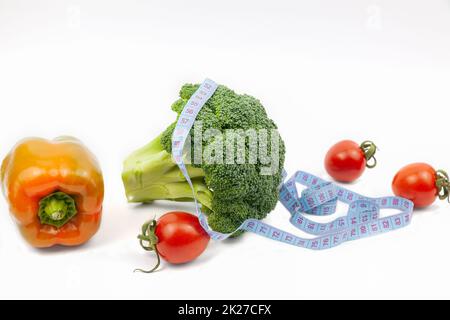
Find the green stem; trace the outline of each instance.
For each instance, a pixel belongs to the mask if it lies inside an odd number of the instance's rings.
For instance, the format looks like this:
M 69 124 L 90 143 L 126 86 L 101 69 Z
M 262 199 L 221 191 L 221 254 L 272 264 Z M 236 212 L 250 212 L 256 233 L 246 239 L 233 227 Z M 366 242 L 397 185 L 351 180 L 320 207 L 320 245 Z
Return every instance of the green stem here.
M 61 192 L 56 192 L 44 198 L 39 202 L 39 211 L 38 215 L 40 219 L 41 224 L 50 225 L 59 228 L 63 226 L 77 214 L 77 211 L 74 199 L 70 196 L 65 193 Z
M 122 176 L 127 198 L 129 202 L 147 203 L 157 200 L 187 201 L 191 202 L 194 201 L 194 196 L 190 187 L 181 171 L 177 165 L 173 160 L 171 154 L 165 151 L 161 143 L 161 135 L 144 147 L 131 154 L 125 161 Z M 202 169 L 187 164 L 188 173 L 192 181 L 197 200 L 205 207 L 212 209 L 212 193 L 205 184 L 204 177 L 205 175 Z
M 438 170 L 436 173 L 437 178 L 436 181 L 436 186 L 438 190 L 438 195 L 440 200 L 446 200 L 446 198 L 450 204 L 450 181 L 449 176 L 446 171 L 442 170 Z
M 164 183 L 147 185 L 143 188 L 138 190 L 134 190 L 128 193 L 128 198 L 129 202 L 141 202 L 146 203 L 158 200 L 166 200 L 182 202 L 184 201 L 189 202 L 194 202 L 194 196 L 191 188 L 187 182 L 175 182 L 173 183 Z M 197 200 L 205 207 L 212 209 L 212 194 L 202 181 L 193 180 L 192 182 Z
M 366 167 L 370 169 L 376 167 L 377 163 L 377 159 L 375 158 L 375 154 L 377 150 L 377 146 L 371 141 L 364 141 L 360 146 L 363 151 L 365 155 L 366 161 Z M 374 161 L 371 164 L 370 161 Z
M 177 164 L 173 162 L 172 156 L 164 150 L 160 142 L 161 138 L 158 137 L 147 145 L 131 154 L 125 161 L 122 177 L 128 200 L 131 202 L 148 202 L 156 199 L 142 197 L 144 190 L 155 185 L 161 185 L 182 182 L 187 182 Z M 202 169 L 187 165 L 188 174 L 192 180 L 205 177 Z
M 158 251 L 157 246 L 159 240 L 156 235 L 155 231 L 156 231 L 157 222 L 154 219 L 149 222 L 145 223 L 142 228 L 142 234 L 138 236 L 139 241 L 142 248 L 147 251 L 155 251 L 157 258 L 157 262 L 154 268 L 150 270 L 137 269 L 133 272 L 151 273 L 154 273 L 159 267 L 161 263 L 160 255 Z

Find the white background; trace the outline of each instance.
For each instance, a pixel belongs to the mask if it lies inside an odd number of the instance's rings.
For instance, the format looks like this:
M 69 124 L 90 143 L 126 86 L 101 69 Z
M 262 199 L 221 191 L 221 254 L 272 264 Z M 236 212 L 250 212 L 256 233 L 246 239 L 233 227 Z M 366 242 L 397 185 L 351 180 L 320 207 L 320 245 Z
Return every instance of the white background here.
M 378 168 L 365 173 L 362 179 L 349 187 L 368 196 L 391 195 L 390 182 L 398 169 L 411 162 L 426 161 L 437 168 L 450 168 L 449 134 L 450 80 L 450 1 L 373 0 L 267 1 L 257 0 L 193 1 L 55 1 L 0 0 L 0 154 L 2 159 L 18 140 L 27 136 L 55 137 L 62 134 L 76 136 L 97 154 L 104 170 L 106 193 L 102 228 L 93 240 L 83 247 L 71 249 L 34 250 L 23 241 L 9 215 L 6 201 L 0 200 L 0 298 L 107 298 L 180 299 L 231 298 L 238 299 L 347 298 L 450 298 L 450 266 L 449 247 L 450 205 L 442 202 L 415 214 L 411 226 L 397 232 L 345 244 L 330 251 L 313 252 L 285 245 L 249 234 L 237 241 L 211 244 L 205 255 L 193 264 L 177 267 L 165 264 L 160 272 L 152 275 L 133 274 L 133 268 L 153 265 L 154 257 L 140 248 L 136 240 L 141 224 L 153 216 L 174 209 L 193 210 L 192 206 L 160 202 L 151 206 L 127 205 L 120 177 L 122 161 L 130 152 L 148 142 L 175 119 L 169 108 L 184 82 L 200 82 L 207 76 L 238 91 L 258 97 L 279 126 L 288 148 L 286 168 L 290 173 L 300 169 L 328 178 L 321 163 L 329 146 L 341 139 L 374 140 L 380 147 Z M 301 235 L 288 225 L 288 213 L 280 205 L 266 221 Z

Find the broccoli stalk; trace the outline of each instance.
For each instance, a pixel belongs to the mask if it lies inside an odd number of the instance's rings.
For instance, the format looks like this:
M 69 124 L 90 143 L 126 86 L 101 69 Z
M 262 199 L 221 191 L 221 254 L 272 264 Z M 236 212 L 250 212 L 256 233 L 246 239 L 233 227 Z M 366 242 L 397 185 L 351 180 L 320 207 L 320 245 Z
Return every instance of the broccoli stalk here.
M 124 170 L 122 175 L 122 179 L 125 186 L 128 201 L 138 203 L 146 202 L 151 202 L 155 200 L 169 200 L 183 202 L 191 202 L 195 199 L 192 190 L 176 163 L 172 160 L 172 155 L 165 151 L 161 143 L 162 134 L 142 148 L 136 151 L 128 157 L 124 163 Z M 197 199 L 205 208 L 212 209 L 212 193 L 207 187 L 204 182 L 204 173 L 202 169 L 187 165 L 188 173 L 192 181 Z

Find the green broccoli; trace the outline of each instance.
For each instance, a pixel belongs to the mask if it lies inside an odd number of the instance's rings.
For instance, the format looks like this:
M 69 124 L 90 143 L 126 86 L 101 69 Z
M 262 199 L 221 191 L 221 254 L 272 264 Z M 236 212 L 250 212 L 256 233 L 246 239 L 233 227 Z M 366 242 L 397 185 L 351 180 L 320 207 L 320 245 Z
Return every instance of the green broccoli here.
M 195 144 L 191 143 L 191 149 L 185 150 L 190 163 L 186 165 L 194 186 L 196 197 L 202 206 L 202 210 L 208 217 L 209 224 L 213 230 L 224 233 L 234 232 L 247 218 L 262 219 L 274 209 L 278 201 L 279 187 L 282 181 L 282 174 L 285 157 L 285 144 L 278 134 L 273 135 L 277 128 L 274 122 L 268 117 L 264 108 L 258 100 L 248 95 L 239 95 L 221 84 L 199 113 L 196 120 L 200 122 L 202 137 L 201 142 L 202 151 L 213 150 L 209 154 L 216 160 L 196 162 L 192 160 L 195 155 Z M 159 136 L 147 145 L 130 155 L 124 163 L 123 181 L 129 202 L 151 202 L 155 200 L 193 201 L 193 194 L 186 180 L 171 156 L 172 138 L 176 122 L 171 125 Z M 262 172 L 269 164 L 262 156 L 254 157 L 260 150 L 247 133 L 269 131 L 267 142 L 267 156 L 277 149 L 278 162 L 270 174 Z M 200 85 L 185 84 L 180 91 L 180 99 L 173 104 L 172 108 L 179 116 L 190 97 L 198 89 Z M 228 156 L 232 152 L 227 161 L 216 161 L 221 150 Z M 226 140 L 230 132 L 238 132 L 233 138 L 240 137 L 244 143 L 238 143 L 238 139 Z M 209 129 L 214 129 L 221 135 L 208 136 Z M 196 140 L 194 127 L 190 133 L 190 142 Z M 263 142 L 258 141 L 258 145 L 263 147 Z

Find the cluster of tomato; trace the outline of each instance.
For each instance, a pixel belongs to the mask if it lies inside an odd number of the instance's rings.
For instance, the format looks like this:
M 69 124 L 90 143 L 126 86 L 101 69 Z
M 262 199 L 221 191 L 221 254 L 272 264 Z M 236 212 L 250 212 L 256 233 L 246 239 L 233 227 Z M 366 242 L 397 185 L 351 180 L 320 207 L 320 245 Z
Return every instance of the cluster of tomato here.
M 395 195 L 401 197 L 411 200 L 417 209 L 427 207 L 434 203 L 438 196 L 441 200 L 449 199 L 449 192 L 450 186 L 448 174 L 442 170 L 435 170 L 431 165 L 424 163 L 413 163 L 402 168 L 395 176 L 392 183 L 392 188 Z M 361 145 L 349 140 L 344 140 L 334 145 L 328 152 L 325 159 L 325 166 L 328 173 L 336 180 L 340 182 L 352 182 L 359 178 L 364 172 L 366 167 L 371 168 L 375 167 L 377 162 L 374 156 L 377 149 L 374 143 L 370 141 L 363 142 Z

